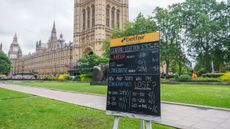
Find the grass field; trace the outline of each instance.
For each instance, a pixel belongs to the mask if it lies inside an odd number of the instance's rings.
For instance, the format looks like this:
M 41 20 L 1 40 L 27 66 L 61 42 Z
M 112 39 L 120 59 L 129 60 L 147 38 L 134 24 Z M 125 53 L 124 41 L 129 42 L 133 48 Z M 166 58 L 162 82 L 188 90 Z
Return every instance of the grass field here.
M 113 124 L 113 116 L 107 116 L 104 112 L 81 107 L 70 104 L 65 103 L 52 100 L 30 95 L 25 94 L 13 91 L 6 90 L 0 88 L 0 129 L 111 129 Z M 119 129 L 139 129 L 139 122 L 138 120 L 122 118 L 119 125 Z M 154 129 L 171 129 L 171 128 L 156 124 L 152 124 Z
M 183 84 L 185 85 L 162 85 L 161 88 L 161 99 L 164 101 L 183 103 L 190 104 L 209 106 L 226 108 L 230 108 L 230 86 L 223 86 L 203 85 L 189 85 Z M 81 92 L 92 93 L 97 94 L 101 94 L 105 95 L 107 91 L 107 87 L 105 86 L 91 86 L 87 83 L 62 82 L 15 82 L 15 84 L 23 85 L 27 86 L 31 86 L 47 88 L 63 90 Z

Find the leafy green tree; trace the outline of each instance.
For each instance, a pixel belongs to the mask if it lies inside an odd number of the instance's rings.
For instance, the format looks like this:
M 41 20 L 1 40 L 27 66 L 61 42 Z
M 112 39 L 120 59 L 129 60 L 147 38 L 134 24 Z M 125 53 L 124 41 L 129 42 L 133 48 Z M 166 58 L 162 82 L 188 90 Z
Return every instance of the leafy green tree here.
M 153 12 L 153 16 L 146 18 L 140 13 L 137 17 L 133 22 L 128 22 L 125 26 L 124 30 L 114 30 L 112 34 L 112 38 L 126 37 L 132 35 L 141 34 L 158 31 L 161 33 L 161 62 L 166 64 L 166 73 L 168 74 L 170 70 L 177 73 L 182 74 L 184 69 L 188 69 L 192 66 L 188 58 L 188 54 L 191 58 L 196 59 L 196 70 L 200 70 L 200 73 L 211 72 L 211 62 L 214 62 L 215 70 L 223 70 L 226 66 L 230 66 L 230 43 L 229 45 L 230 37 L 230 1 L 224 2 L 216 2 L 216 0 L 186 0 L 186 2 L 170 6 L 166 9 L 161 8 L 157 7 Z M 109 57 L 109 41 L 105 41 L 104 46 L 105 57 Z
M 158 29 L 157 28 L 155 21 L 150 17 L 146 18 L 142 13 L 139 13 L 137 17 L 135 18 L 133 22 L 127 22 L 125 25 L 125 26 L 124 30 L 122 30 L 114 29 L 112 32 L 112 37 L 110 38 L 117 38 L 130 36 L 134 35 L 143 34 L 147 33 L 154 32 Z M 109 57 L 109 48 L 110 44 L 109 40 L 105 40 L 107 41 L 104 41 L 103 50 L 104 48 L 104 57 Z
M 230 38 L 230 0 L 228 0 L 226 3 L 224 2 L 219 3 L 217 7 L 217 10 L 219 15 L 216 16 L 220 23 L 222 31 L 222 33 L 219 33 L 217 41 L 222 42 L 223 44 L 223 46 L 219 46 L 215 48 L 213 53 L 215 56 L 215 58 L 214 63 L 216 67 L 217 65 L 217 69 L 221 70 L 223 73 L 225 68 L 226 69 L 227 67 L 230 68 L 230 42 L 229 44 Z M 221 60 L 222 59 L 224 60 Z
M 207 72 L 204 66 L 204 58 L 203 60 L 204 56 L 202 55 L 198 55 L 196 58 L 196 63 L 194 68 L 194 72 L 198 74 L 199 75 L 205 74 Z
M 11 63 L 7 56 L 2 52 L 0 52 L 0 74 L 5 74 L 6 75 L 10 73 L 11 67 Z
M 109 58 L 110 46 L 110 41 L 109 40 L 105 40 L 103 43 L 103 52 L 104 50 L 103 57 L 105 58 Z
M 214 0 L 186 0 L 186 1 L 183 5 L 183 16 L 184 20 L 183 21 L 185 30 L 185 36 L 187 40 L 187 43 L 189 50 L 197 55 L 199 55 L 198 59 L 205 69 L 206 72 L 211 72 L 211 62 L 214 61 L 214 63 L 218 65 L 217 63 L 222 64 L 226 61 L 224 55 L 221 56 L 226 49 L 228 45 L 226 46 L 225 42 L 230 42 L 225 39 L 229 37 L 229 10 L 228 6 L 224 3 L 219 3 Z M 202 58 L 199 56 L 203 56 Z
M 154 12 L 155 13 L 155 17 L 154 18 L 156 22 L 158 31 L 160 32 L 161 36 L 161 62 L 164 62 L 166 65 L 166 74 L 170 73 L 169 72 L 170 63 L 172 60 L 172 56 L 174 56 L 175 51 L 176 51 L 173 46 L 174 46 L 173 39 L 170 42 L 170 34 L 172 34 L 169 29 L 170 27 L 170 14 L 168 10 L 166 9 L 161 8 L 157 7 Z
M 78 63 L 80 63 L 80 72 L 81 74 L 85 74 L 89 76 L 90 77 L 92 77 L 93 69 L 94 66 L 103 65 L 107 64 L 108 63 L 108 59 L 99 57 L 99 56 L 92 54 L 94 55 L 87 55 L 84 57 L 80 59 Z
M 181 21 L 182 13 L 182 8 L 180 4 L 172 5 L 169 9 L 165 9 L 157 7 L 154 12 L 154 19 L 157 25 L 157 29 L 161 34 L 161 62 L 165 63 L 166 65 L 166 74 L 168 74 L 170 69 L 177 69 L 177 71 L 180 75 L 182 73 L 182 69 L 189 64 L 189 62 L 183 50 L 183 36 L 179 33 L 183 32 Z M 177 65 L 169 65 L 175 61 Z M 176 67 L 178 66 L 178 68 L 170 68 L 172 67 Z
M 112 34 L 112 38 L 116 38 L 130 36 L 135 35 L 149 33 L 154 32 L 158 29 L 157 28 L 156 24 L 152 17 L 150 17 L 146 18 L 142 13 L 139 13 L 137 17 L 135 18 L 133 22 L 130 22 L 126 23 L 124 30 L 114 30 Z

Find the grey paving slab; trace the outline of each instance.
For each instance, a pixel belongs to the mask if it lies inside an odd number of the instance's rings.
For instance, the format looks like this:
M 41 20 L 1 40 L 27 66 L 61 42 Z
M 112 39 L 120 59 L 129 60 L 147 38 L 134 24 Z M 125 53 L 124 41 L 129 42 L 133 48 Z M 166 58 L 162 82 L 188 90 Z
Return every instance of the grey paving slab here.
M 191 126 L 197 129 L 213 129 L 217 128 L 220 123 L 218 122 L 209 121 L 205 120 L 203 120 Z
M 171 104 L 162 103 L 162 114 L 161 118 L 157 120 L 157 124 L 158 123 L 175 127 L 185 129 L 230 129 L 230 111 L 213 109 L 212 108 L 194 107 L 181 105 Z M 85 94 L 81 93 L 76 93 L 61 91 L 40 88 L 21 86 L 10 84 L 0 83 L 0 88 L 4 88 L 7 89 L 26 93 L 35 95 L 52 99 L 65 102 L 82 106 L 86 107 L 100 110 L 105 111 L 106 105 L 106 96 L 100 95 Z

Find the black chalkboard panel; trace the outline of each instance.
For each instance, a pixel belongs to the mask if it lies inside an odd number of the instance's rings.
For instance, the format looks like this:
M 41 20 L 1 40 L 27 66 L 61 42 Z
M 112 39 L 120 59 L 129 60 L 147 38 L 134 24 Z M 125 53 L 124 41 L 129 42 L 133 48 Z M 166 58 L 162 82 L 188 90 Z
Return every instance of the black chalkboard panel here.
M 160 43 L 158 42 L 152 42 L 154 43 L 149 43 L 130 45 L 118 47 L 111 48 L 110 56 L 109 73 L 108 82 L 107 105 L 107 110 L 112 111 L 117 111 L 121 112 L 139 114 L 157 116 L 161 116 L 160 95 L 160 47 L 159 49 Z

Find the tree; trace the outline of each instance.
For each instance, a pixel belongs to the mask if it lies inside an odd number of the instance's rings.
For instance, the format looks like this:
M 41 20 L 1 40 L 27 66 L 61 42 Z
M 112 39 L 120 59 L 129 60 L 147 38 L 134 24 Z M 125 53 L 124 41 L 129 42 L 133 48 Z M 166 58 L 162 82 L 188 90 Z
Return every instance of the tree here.
M 157 30 L 157 27 L 155 22 L 152 17 L 150 17 L 146 18 L 142 13 L 139 13 L 137 17 L 135 18 L 133 22 L 130 22 L 126 23 L 124 30 L 115 30 L 112 34 L 112 38 L 126 37 L 128 36 L 142 34 L 154 32 Z
M 10 73 L 11 67 L 11 63 L 7 56 L 2 52 L 0 52 L 0 74 L 5 74 L 6 75 Z
M 189 57 L 195 59 L 197 64 L 196 69 L 202 72 L 211 72 L 211 62 L 214 62 L 215 69 L 220 71 L 224 69 L 226 66 L 230 66 L 230 43 L 229 45 L 230 37 L 230 1 L 226 2 L 228 3 L 222 2 L 219 3 L 214 0 L 186 0 L 186 2 L 172 5 L 165 9 L 157 7 L 153 12 L 153 16 L 146 18 L 140 13 L 134 21 L 127 23 L 124 30 L 114 30 L 112 34 L 112 38 L 126 37 L 127 36 L 141 34 L 158 31 L 161 33 L 161 62 L 166 64 L 166 74 L 168 74 L 170 70 L 182 74 L 184 68 L 188 68 L 191 67 L 191 63 L 188 58 Z M 105 41 L 104 48 L 106 57 L 109 57 L 109 41 Z
M 118 38 L 130 36 L 135 35 L 148 33 L 153 32 L 155 32 L 157 28 L 156 24 L 153 19 L 154 18 L 149 17 L 147 18 L 141 13 L 140 12 L 136 18 L 135 18 L 133 22 L 127 22 L 125 25 L 125 26 L 124 30 L 122 30 L 114 29 L 112 32 L 112 37 L 110 38 Z M 103 56 L 108 58 L 109 56 L 110 44 L 109 40 L 105 40 L 103 46 L 104 52 Z
M 219 64 L 221 66 L 220 67 L 219 69 L 221 69 L 223 73 L 224 71 L 224 69 L 230 69 L 230 42 L 229 44 L 230 38 L 230 0 L 228 0 L 227 3 L 222 2 L 218 4 L 218 10 L 219 14 L 217 18 L 220 22 L 221 24 L 222 32 L 220 36 L 219 37 L 219 41 L 222 42 L 223 42 L 223 46 L 218 46 L 223 48 L 220 49 L 222 51 L 218 53 L 217 54 L 215 59 L 221 59 L 218 57 L 223 57 L 223 60 L 221 61 L 218 60 L 214 62 L 216 63 L 218 64 L 218 63 L 223 62 L 223 64 Z
M 105 40 L 103 43 L 103 52 L 104 50 L 103 57 L 105 58 L 109 58 L 110 46 L 110 41 L 109 40 Z
M 225 43 L 225 42 L 230 42 L 225 39 L 230 36 L 229 35 L 229 9 L 227 5 L 222 2 L 223 3 L 218 3 L 214 0 L 188 0 L 183 4 L 183 8 L 184 28 L 186 29 L 185 33 L 185 37 L 187 38 L 188 47 L 190 51 L 196 54 L 196 58 L 198 56 L 200 64 L 202 64 L 205 69 L 206 72 L 211 72 L 211 63 L 213 60 L 215 64 L 224 64 L 226 56 L 221 56 L 221 54 L 223 54 L 227 47 Z M 203 56 L 202 58 L 200 57 Z
M 182 67 L 186 66 L 189 62 L 186 56 L 183 51 L 183 41 L 184 41 L 182 37 L 184 37 L 180 34 L 183 30 L 181 24 L 181 18 L 182 14 L 181 13 L 181 9 L 182 9 L 180 4 L 177 4 L 172 6 L 168 9 L 165 9 L 157 7 L 154 12 L 154 19 L 157 25 L 157 29 L 161 34 L 161 62 L 165 63 L 166 65 L 166 74 L 168 75 L 170 67 L 172 62 L 176 62 L 178 64 L 176 65 L 172 65 L 173 66 L 178 66 L 178 71 L 179 74 L 183 73 L 182 72 Z M 173 69 L 177 69 L 177 68 L 171 68 Z
M 155 13 L 155 17 L 154 18 L 156 22 L 157 26 L 157 30 L 161 33 L 161 62 L 164 62 L 166 65 L 166 71 L 165 71 L 168 76 L 169 71 L 170 63 L 172 60 L 172 56 L 174 56 L 175 51 L 176 51 L 173 46 L 173 40 L 172 38 L 170 42 L 170 34 L 172 34 L 169 29 L 170 27 L 170 14 L 167 9 L 165 9 L 157 7 L 154 12 Z
M 94 66 L 103 65 L 107 64 L 108 63 L 108 59 L 102 58 L 98 56 L 93 54 L 94 55 L 87 55 L 79 60 L 80 66 L 80 72 L 81 74 L 85 74 L 89 76 L 90 77 L 92 77 L 93 69 Z

